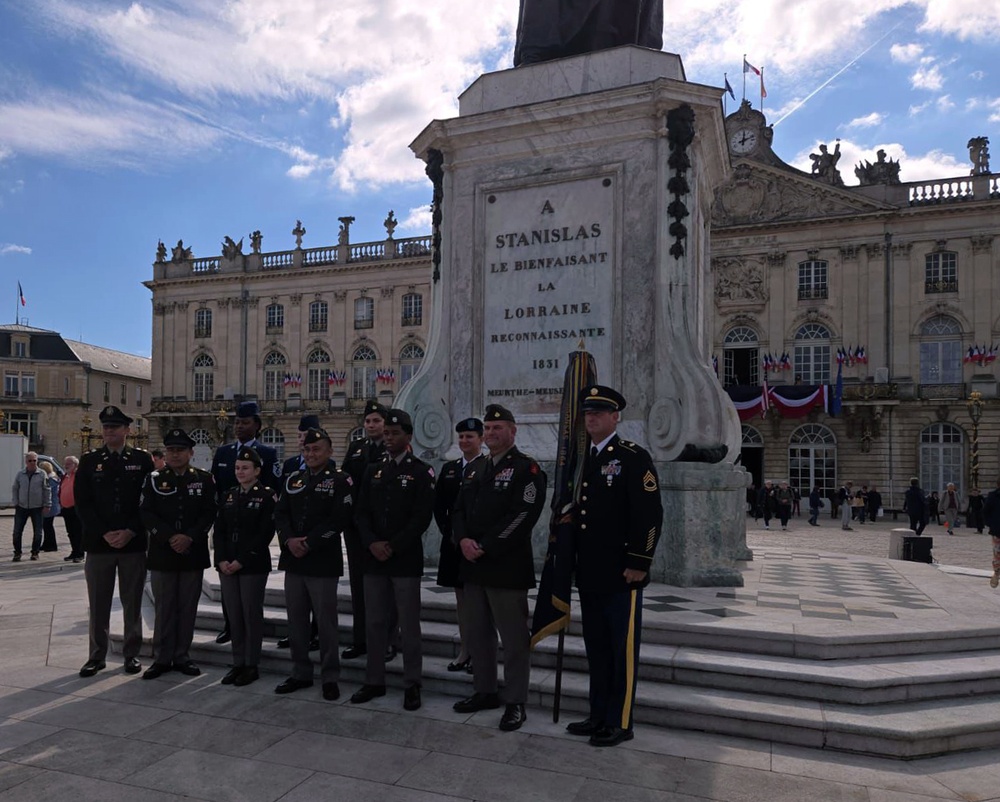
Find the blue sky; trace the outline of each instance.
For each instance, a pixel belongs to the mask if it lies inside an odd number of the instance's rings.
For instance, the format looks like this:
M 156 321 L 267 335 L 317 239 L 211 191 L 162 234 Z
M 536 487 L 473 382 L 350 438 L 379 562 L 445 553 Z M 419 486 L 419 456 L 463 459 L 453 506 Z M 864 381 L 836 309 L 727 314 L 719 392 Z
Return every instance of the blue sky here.
M 260 228 L 265 251 L 291 248 L 296 218 L 304 221 L 306 248 L 335 243 L 339 216 L 354 215 L 353 242 L 382 239 L 382 221 L 391 207 L 402 222 L 396 237 L 426 234 L 429 187 L 407 146 L 430 119 L 456 114 L 456 96 L 479 74 L 509 65 L 518 0 L 296 0 L 143 0 L 0 0 L 0 322 L 13 322 L 18 280 L 29 303 L 20 312 L 30 325 L 58 330 L 70 338 L 149 355 L 151 307 L 143 280 L 150 278 L 158 238 L 172 246 L 181 237 L 197 256 L 218 255 L 224 235 L 239 239 Z M 665 49 L 682 54 L 689 80 L 721 86 L 724 71 L 740 96 L 742 55 L 764 71 L 768 95 L 763 108 L 775 128 L 774 148 L 783 159 L 806 169 L 816 144 L 842 138 L 840 167 L 848 184 L 854 183 L 853 165 L 882 147 L 901 160 L 903 181 L 968 174 L 967 140 L 990 135 L 1000 171 L 1000 86 L 996 63 L 1000 5 L 996 0 L 844 0 L 833 4 L 804 0 L 665 0 Z M 756 77 L 748 76 L 747 95 L 758 106 Z

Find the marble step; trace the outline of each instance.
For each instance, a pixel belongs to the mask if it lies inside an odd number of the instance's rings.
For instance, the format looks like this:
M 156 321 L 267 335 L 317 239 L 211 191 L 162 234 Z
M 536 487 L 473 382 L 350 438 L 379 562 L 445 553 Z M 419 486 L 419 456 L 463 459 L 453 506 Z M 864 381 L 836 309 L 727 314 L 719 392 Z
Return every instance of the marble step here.
M 1000 650 L 845 660 L 813 660 L 675 646 L 643 642 L 640 658 L 642 681 L 778 696 L 859 706 L 1000 693 Z M 450 659 L 458 655 L 458 626 L 447 622 L 422 620 L 423 656 Z M 587 668 L 583 639 L 571 632 L 565 639 L 564 670 L 586 674 Z M 275 638 L 286 633 L 286 621 L 284 608 L 265 607 L 265 648 L 273 647 Z M 209 633 L 217 633 L 223 624 L 220 603 L 204 600 L 199 607 L 198 627 Z M 557 638 L 547 638 L 533 652 L 533 668 L 555 668 Z M 352 620 L 350 614 L 338 615 L 341 644 L 350 642 Z M 274 659 L 288 658 L 288 650 L 275 650 Z

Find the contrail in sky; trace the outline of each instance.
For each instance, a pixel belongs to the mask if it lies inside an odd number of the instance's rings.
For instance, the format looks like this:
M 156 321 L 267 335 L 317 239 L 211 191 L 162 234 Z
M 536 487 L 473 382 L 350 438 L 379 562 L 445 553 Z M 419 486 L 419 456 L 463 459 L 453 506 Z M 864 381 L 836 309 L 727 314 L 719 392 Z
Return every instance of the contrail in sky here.
M 775 126 L 779 124 L 802 106 L 862 58 L 869 52 L 897 29 L 901 23 L 897 23 L 882 36 L 850 61 L 817 88 L 798 103 L 773 124 Z

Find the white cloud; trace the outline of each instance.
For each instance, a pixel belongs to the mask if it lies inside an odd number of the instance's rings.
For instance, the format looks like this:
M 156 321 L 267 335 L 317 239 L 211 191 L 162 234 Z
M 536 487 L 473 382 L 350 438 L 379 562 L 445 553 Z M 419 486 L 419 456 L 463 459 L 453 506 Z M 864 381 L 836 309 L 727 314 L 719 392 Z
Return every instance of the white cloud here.
M 973 80 L 980 81 L 985 77 L 986 73 L 981 70 L 976 70 L 969 74 L 969 78 Z
M 12 254 L 17 254 L 30 255 L 32 252 L 32 248 L 25 246 L 9 243 L 0 243 L 0 256 L 4 256 Z
M 845 128 L 861 128 L 874 127 L 880 125 L 884 120 L 884 115 L 877 112 L 873 112 L 869 114 L 852 120 L 846 124 Z
M 914 105 L 910 105 L 908 111 L 909 116 L 917 116 L 926 110 L 931 105 L 932 101 L 928 100 L 923 103 Z
M 954 108 L 956 104 L 951 99 L 949 95 L 943 95 L 936 100 L 936 105 L 939 112 L 947 112 Z
M 431 209 L 430 204 L 418 207 L 411 208 L 406 218 L 400 223 L 400 227 L 404 230 L 426 232 L 431 229 L 432 222 Z
M 900 178 L 902 183 L 964 176 L 968 175 L 968 166 L 951 154 L 935 149 L 921 155 L 909 155 L 901 143 L 883 143 L 867 146 L 848 140 L 840 140 L 841 157 L 837 166 L 846 185 L 856 185 L 858 181 L 854 174 L 855 166 L 866 160 L 873 163 L 877 160 L 877 150 L 885 150 L 887 158 L 900 161 Z M 817 152 L 817 146 L 800 152 L 791 163 L 796 167 L 807 172 L 811 171 L 812 162 L 809 157 L 810 152 Z M 832 153 L 835 147 L 834 143 L 827 143 Z
M 975 39 L 990 40 L 1000 34 L 1000 6 L 995 2 L 984 2 L 980 0 L 925 0 L 926 4 L 925 19 L 921 26 L 922 30 L 954 35 L 961 39 Z
M 890 49 L 890 55 L 894 61 L 906 64 L 913 63 L 922 55 L 924 48 L 920 44 L 911 43 L 905 45 L 893 44 Z
M 916 89 L 923 89 L 931 91 L 938 91 L 944 86 L 944 80 L 938 65 L 932 63 L 933 58 L 925 58 L 921 60 L 921 66 L 915 71 L 911 77 L 911 85 Z

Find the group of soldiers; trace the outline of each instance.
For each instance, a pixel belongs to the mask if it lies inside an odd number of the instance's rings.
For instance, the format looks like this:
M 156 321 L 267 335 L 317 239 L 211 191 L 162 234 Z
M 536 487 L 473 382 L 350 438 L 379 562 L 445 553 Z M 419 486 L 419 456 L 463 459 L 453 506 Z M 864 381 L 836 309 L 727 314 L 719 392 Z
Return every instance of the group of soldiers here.
M 309 651 L 318 644 L 323 699 L 339 699 L 340 659 L 366 658 L 365 682 L 349 699 L 358 705 L 386 695 L 386 665 L 399 645 L 403 660 L 403 708 L 416 711 L 421 705 L 422 655 L 420 593 L 425 561 L 423 537 L 434 517 L 443 535 L 438 582 L 456 588 L 463 651 L 472 670 L 474 694 L 453 705 L 459 714 L 502 708 L 499 729 L 516 730 L 524 723 L 530 671 L 529 590 L 536 585 L 531 533 L 545 505 L 548 478 L 536 461 L 517 449 L 515 416 L 501 405 L 488 405 L 482 418 L 465 418 L 456 428 L 463 457 L 443 466 L 440 488 L 432 467 L 413 454 L 411 416 L 370 401 L 364 409 L 365 437 L 352 443 L 339 470 L 334 463 L 332 441 L 315 416 L 304 416 L 299 427 L 300 454 L 280 464 L 273 449 L 259 442 L 260 412 L 251 401 L 237 408 L 235 442 L 217 449 L 211 472 L 192 467 L 194 441 L 180 428 L 166 433 L 164 464 L 157 470 L 150 455 L 125 443 L 131 420 L 114 405 L 100 412 L 104 446 L 83 456 L 76 481 L 77 508 L 83 524 L 90 617 L 90 655 L 79 675 L 89 678 L 106 667 L 112 597 L 117 574 L 124 621 L 124 670 L 139 674 L 142 627 L 140 611 L 147 568 L 154 598 L 153 662 L 142 675 L 148 680 L 172 671 L 194 676 L 201 672 L 189 656 L 204 570 L 214 564 L 219 573 L 227 626 L 218 641 L 232 640 L 233 666 L 221 682 L 241 686 L 259 680 L 264 598 L 274 535 L 279 541 L 293 672 L 274 691 L 283 695 L 313 686 L 315 669 Z M 575 568 L 590 675 L 590 716 L 566 728 L 597 746 L 611 746 L 631 738 L 641 627 L 642 593 L 660 532 L 662 513 L 656 470 L 647 452 L 615 433 L 626 400 L 612 388 L 593 385 L 580 394 L 589 440 L 574 512 Z M 347 553 L 353 614 L 353 643 L 339 653 L 337 587 Z M 497 645 L 504 653 L 504 692 L 499 695 Z

